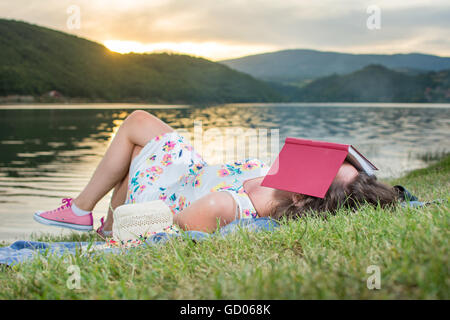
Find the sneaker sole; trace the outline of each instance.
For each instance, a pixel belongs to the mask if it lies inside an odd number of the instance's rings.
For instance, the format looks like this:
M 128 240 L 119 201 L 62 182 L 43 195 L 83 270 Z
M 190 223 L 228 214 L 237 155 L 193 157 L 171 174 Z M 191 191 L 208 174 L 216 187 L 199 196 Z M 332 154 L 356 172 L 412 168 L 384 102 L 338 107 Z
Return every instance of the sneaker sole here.
M 39 223 L 46 225 L 59 227 L 73 229 L 79 231 L 83 231 L 87 232 L 93 230 L 93 226 L 81 225 L 74 224 L 62 222 L 46 219 L 41 217 L 39 214 L 35 213 L 33 216 L 34 220 Z

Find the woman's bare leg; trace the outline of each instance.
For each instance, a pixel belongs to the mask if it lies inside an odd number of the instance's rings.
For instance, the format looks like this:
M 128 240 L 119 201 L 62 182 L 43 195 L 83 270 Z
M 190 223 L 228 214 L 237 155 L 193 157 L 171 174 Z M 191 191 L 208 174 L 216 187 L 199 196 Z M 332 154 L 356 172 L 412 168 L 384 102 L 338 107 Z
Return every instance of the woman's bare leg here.
M 114 209 L 119 206 L 125 203 L 127 193 L 128 189 L 128 185 L 129 173 L 127 176 L 114 187 L 106 220 L 104 222 L 103 230 L 108 231 L 112 231 L 113 219 L 113 212 L 110 208 Z M 133 151 L 132 155 L 132 159 L 137 156 L 142 149 L 141 147 L 136 146 Z
M 112 230 L 113 220 L 113 212 L 112 210 L 125 203 L 127 193 L 128 185 L 128 175 L 120 182 L 119 182 L 113 190 L 113 193 L 111 198 L 106 220 L 104 221 L 103 228 L 104 231 L 110 231 Z
M 80 194 L 74 199 L 74 203 L 81 209 L 88 211 L 92 211 L 95 206 L 112 188 L 125 179 L 128 174 L 129 167 L 136 147 L 144 147 L 148 141 L 161 134 L 173 131 L 171 127 L 156 117 L 144 111 L 139 110 L 131 113 L 122 124 L 111 143 L 89 182 Z

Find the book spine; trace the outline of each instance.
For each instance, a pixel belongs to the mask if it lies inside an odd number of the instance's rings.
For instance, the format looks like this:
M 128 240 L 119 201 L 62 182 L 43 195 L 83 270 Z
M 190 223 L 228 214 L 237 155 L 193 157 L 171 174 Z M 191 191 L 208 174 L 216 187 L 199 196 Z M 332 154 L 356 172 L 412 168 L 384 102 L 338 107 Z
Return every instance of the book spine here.
M 363 155 L 353 146 L 350 147 L 362 158 L 372 167 L 372 169 L 376 170 L 380 170 L 372 163 Z
M 321 141 L 302 139 L 288 137 L 285 139 L 285 143 L 310 146 L 319 148 L 323 148 L 334 149 L 348 152 L 350 145 L 334 143 Z

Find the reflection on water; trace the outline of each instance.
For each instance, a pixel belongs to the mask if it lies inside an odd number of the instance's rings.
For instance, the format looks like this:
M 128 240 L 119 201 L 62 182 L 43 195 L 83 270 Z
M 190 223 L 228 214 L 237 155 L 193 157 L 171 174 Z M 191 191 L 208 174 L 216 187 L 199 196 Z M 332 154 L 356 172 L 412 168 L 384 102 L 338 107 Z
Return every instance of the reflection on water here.
M 379 167 L 381 177 L 397 176 L 404 172 L 425 165 L 416 156 L 428 152 L 449 150 L 450 132 L 450 107 L 444 105 L 439 108 L 415 107 L 390 107 L 299 106 L 270 104 L 272 105 L 226 105 L 200 108 L 181 106 L 166 107 L 148 110 L 175 128 L 185 128 L 192 133 L 194 120 L 201 120 L 203 129 L 235 127 L 266 129 L 279 129 L 280 149 L 285 138 L 289 136 L 353 144 Z M 50 209 L 56 206 L 59 198 L 76 195 L 86 183 L 104 152 L 110 139 L 120 124 L 132 110 L 132 106 L 107 105 L 94 109 L 58 109 L 58 105 L 47 109 L 22 108 L 18 109 L 0 109 L 0 219 L 0 226 L 5 226 L 6 215 L 13 214 L 29 219 L 36 209 Z M 216 147 L 213 142 L 203 142 L 204 154 Z M 107 199 L 101 202 L 98 215 L 102 215 L 106 209 Z

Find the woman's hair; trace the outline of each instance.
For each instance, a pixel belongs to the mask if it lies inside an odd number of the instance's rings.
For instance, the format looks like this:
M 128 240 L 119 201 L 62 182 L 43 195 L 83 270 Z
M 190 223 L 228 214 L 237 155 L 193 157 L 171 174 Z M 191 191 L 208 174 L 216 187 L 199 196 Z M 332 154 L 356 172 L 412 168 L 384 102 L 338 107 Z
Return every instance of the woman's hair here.
M 349 209 L 353 211 L 362 205 L 367 204 L 374 206 L 381 206 L 382 208 L 393 205 L 397 200 L 398 194 L 394 188 L 379 182 L 375 176 L 369 176 L 361 171 L 352 182 L 345 184 L 338 180 L 334 180 L 327 192 L 324 198 L 320 198 L 311 196 L 296 194 L 301 198 L 299 202 L 295 203 L 291 196 L 279 200 L 277 205 L 272 210 L 271 216 L 276 219 L 282 218 L 284 216 L 288 218 L 299 218 L 308 215 L 320 216 L 326 218 L 328 214 L 335 214 L 338 209 L 343 208 Z

